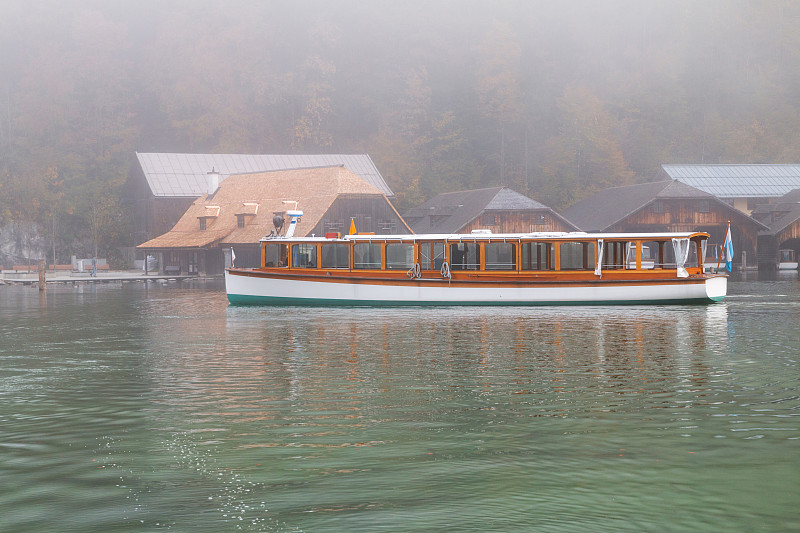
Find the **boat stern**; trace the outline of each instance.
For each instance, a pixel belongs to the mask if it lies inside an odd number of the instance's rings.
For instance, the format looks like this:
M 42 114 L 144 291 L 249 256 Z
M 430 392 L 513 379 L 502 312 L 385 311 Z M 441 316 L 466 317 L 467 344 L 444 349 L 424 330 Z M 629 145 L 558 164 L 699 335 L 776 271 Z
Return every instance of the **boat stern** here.
M 714 275 L 716 276 L 711 276 L 706 279 L 705 288 L 707 297 L 713 301 L 720 301 L 724 299 L 727 294 L 727 289 L 728 275 Z

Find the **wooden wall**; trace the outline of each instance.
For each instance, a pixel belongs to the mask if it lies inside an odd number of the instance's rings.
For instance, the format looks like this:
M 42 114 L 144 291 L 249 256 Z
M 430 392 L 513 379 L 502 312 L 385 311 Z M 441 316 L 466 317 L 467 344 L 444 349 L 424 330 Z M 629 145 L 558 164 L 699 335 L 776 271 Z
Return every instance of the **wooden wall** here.
M 710 234 L 709 244 L 723 244 L 728 222 L 731 224 L 736 264 L 741 262 L 742 252 L 746 252 L 748 265 L 755 265 L 757 252 L 758 232 L 763 228 L 754 220 L 730 206 L 715 199 L 656 199 L 644 208 L 632 214 L 607 230 L 613 232 L 622 232 L 703 231 Z
M 373 232 L 377 234 L 407 234 L 412 233 L 404 221 L 384 196 L 370 195 L 340 195 L 332 204 L 317 224 L 308 234 L 321 236 L 329 232 L 338 232 L 345 235 L 349 232 L 351 217 L 355 219 L 356 230 L 360 232 Z
M 776 234 L 776 239 L 779 247 L 784 247 L 783 244 L 791 240 L 800 240 L 800 219 L 796 219 L 793 223 L 783 230 Z

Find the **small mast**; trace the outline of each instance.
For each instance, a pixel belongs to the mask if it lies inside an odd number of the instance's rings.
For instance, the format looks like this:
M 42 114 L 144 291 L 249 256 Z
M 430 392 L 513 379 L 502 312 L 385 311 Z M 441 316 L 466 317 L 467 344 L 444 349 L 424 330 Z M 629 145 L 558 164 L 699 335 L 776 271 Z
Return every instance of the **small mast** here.
M 296 227 L 297 223 L 303 215 L 303 211 L 297 209 L 298 201 L 284 201 L 281 203 L 288 204 L 294 204 L 294 209 L 286 211 L 286 215 L 291 218 L 290 219 L 289 227 L 286 232 L 285 238 L 289 238 L 293 237 Z

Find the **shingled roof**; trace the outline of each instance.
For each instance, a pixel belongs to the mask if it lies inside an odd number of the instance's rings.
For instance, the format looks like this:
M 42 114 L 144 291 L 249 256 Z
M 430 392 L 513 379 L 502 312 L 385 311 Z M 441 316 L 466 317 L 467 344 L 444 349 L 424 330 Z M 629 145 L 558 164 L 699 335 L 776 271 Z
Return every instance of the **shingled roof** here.
M 505 187 L 494 187 L 482 189 L 454 192 L 440 194 L 421 205 L 408 211 L 404 217 L 415 233 L 450 233 L 457 232 L 483 213 L 489 211 L 547 211 L 559 218 L 563 218 L 547 206 Z
M 230 154 L 145 153 L 137 153 L 137 158 L 152 193 L 155 197 L 200 197 L 206 192 L 207 174 L 212 168 L 220 173 L 220 182 L 235 174 L 342 165 L 389 197 L 394 195 L 369 156 L 364 154 L 266 155 Z
M 295 235 L 304 236 L 315 227 L 337 197 L 342 196 L 385 196 L 381 191 L 342 166 L 230 175 L 211 196 L 206 194 L 197 199 L 170 231 L 138 246 L 145 249 L 196 248 L 222 244 L 256 243 L 273 229 L 273 213 L 293 208 L 283 201 L 299 201 L 298 207 L 304 214 L 297 226 Z M 238 228 L 237 214 L 248 219 L 244 228 Z M 206 230 L 201 229 L 200 218 L 206 218 Z
M 668 180 L 604 189 L 564 210 L 562 214 L 569 220 L 585 231 L 603 231 L 637 211 L 656 199 L 671 199 L 678 198 L 683 199 L 706 198 L 720 201 L 710 194 L 675 180 Z

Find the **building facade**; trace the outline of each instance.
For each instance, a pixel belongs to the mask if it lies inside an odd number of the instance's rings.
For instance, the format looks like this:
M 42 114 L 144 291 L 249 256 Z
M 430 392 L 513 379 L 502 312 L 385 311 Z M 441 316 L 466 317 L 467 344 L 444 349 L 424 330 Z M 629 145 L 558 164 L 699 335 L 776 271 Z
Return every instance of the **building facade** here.
M 521 233 L 574 231 L 579 228 L 550 208 L 523 195 L 505 187 L 495 187 L 483 189 L 445 193 L 439 195 L 419 206 L 408 211 L 404 216 L 414 233 L 469 233 L 474 230 L 489 230 L 495 233 Z
M 210 176 L 207 192 L 191 204 L 172 229 L 139 245 L 138 249 L 148 255 L 157 255 L 160 273 L 218 275 L 233 261 L 234 266 L 255 267 L 260 265 L 260 238 L 282 231 L 275 225 L 276 219 L 285 221 L 285 212 L 296 207 L 304 213 L 297 225 L 295 235 L 322 235 L 333 232 L 346 233 L 353 218 L 359 232 L 409 233 L 410 229 L 382 192 L 343 166 L 326 167 L 232 175 L 220 183 Z
M 734 249 L 734 263 L 740 266 L 755 266 L 758 247 L 758 233 L 769 228 L 763 224 L 723 201 L 710 194 L 675 180 L 668 180 L 606 189 L 564 210 L 563 215 L 587 232 L 668 232 L 701 231 L 710 234 L 708 255 L 714 258 L 714 248 L 719 249 L 724 241 L 728 225 L 731 224 Z

